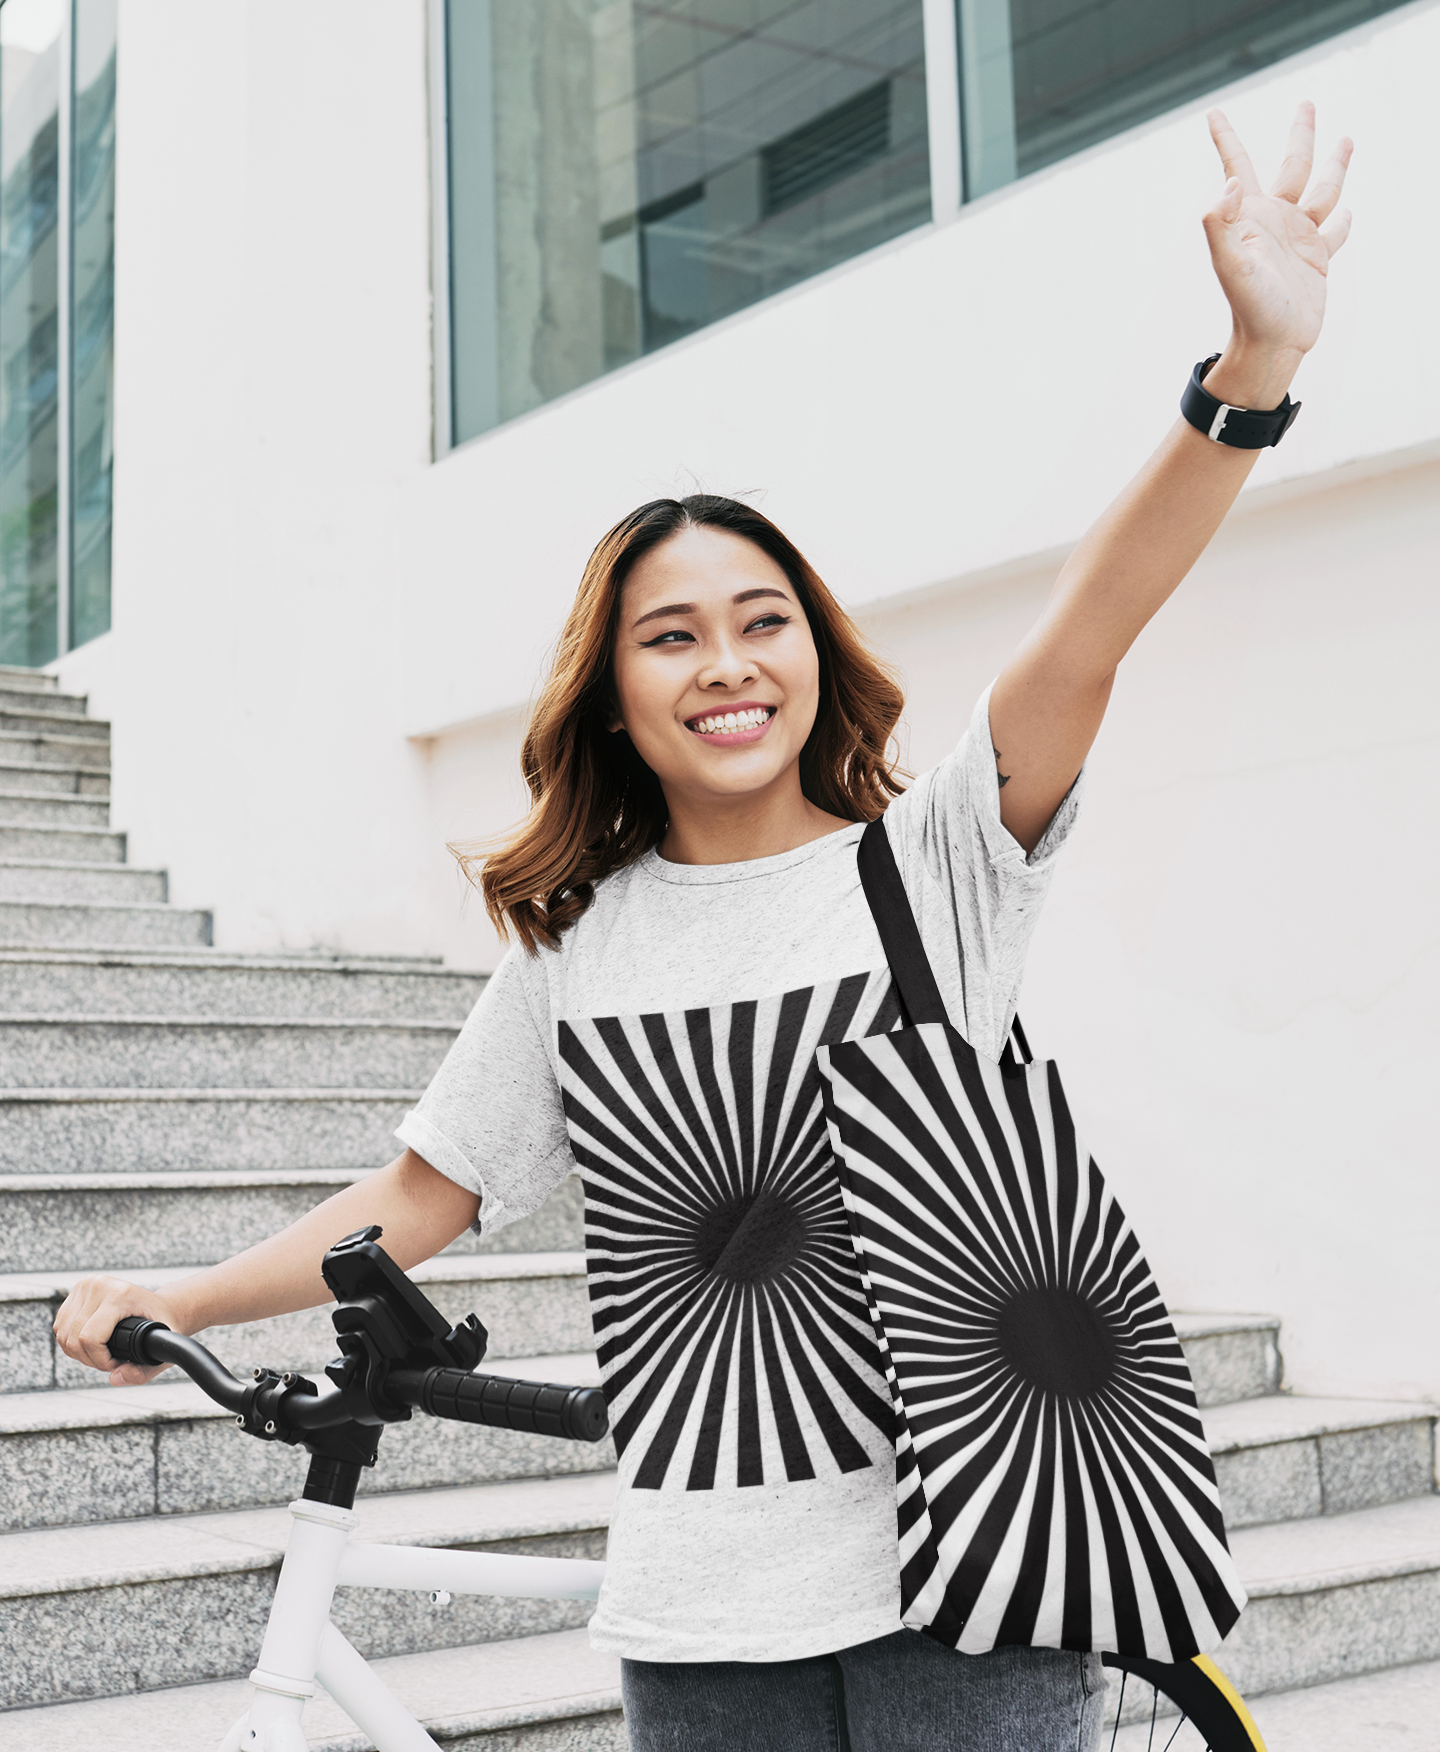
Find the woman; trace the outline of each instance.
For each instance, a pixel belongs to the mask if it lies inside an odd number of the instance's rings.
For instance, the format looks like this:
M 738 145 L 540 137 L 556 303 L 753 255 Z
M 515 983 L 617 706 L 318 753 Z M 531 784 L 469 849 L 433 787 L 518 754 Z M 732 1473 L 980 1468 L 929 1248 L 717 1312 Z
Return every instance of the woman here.
M 861 824 L 881 813 L 951 1016 L 978 1050 L 998 1058 L 1012 1019 L 1024 953 L 1120 659 L 1212 537 L 1256 459 L 1215 406 L 1274 411 L 1321 326 L 1327 264 L 1350 222 L 1335 210 L 1351 148 L 1343 141 L 1303 205 L 1313 149 L 1313 109 L 1303 105 L 1268 196 L 1222 114 L 1209 119 L 1229 180 L 1204 225 L 1234 320 L 1231 342 L 1147 466 L 1076 548 L 1037 626 L 987 693 L 955 753 L 903 792 L 885 755 L 902 697 L 806 562 L 769 520 L 737 502 L 705 496 L 646 505 L 612 529 L 593 554 L 524 746 L 533 811 L 480 876 L 491 916 L 517 937 L 425 1097 L 400 1128 L 405 1154 L 248 1253 L 155 1293 L 106 1277 L 78 1284 L 55 1321 L 63 1351 L 129 1384 L 151 1372 L 113 1365 L 104 1342 L 121 1316 L 141 1313 L 186 1333 L 326 1302 L 319 1258 L 340 1235 L 376 1221 L 402 1266 L 428 1258 L 477 1220 L 488 1230 L 531 1212 L 578 1162 L 585 1177 L 594 1324 L 621 1458 L 609 1567 L 591 1638 L 622 1656 L 627 1717 L 636 1750 L 806 1752 L 832 1747 L 1050 1752 L 1092 1745 L 1101 1707 L 1097 1656 L 1019 1647 L 968 1657 L 900 1627 L 890 1407 L 849 1243 L 811 1066 L 816 1046 L 897 1026 L 900 1010 L 855 867 Z

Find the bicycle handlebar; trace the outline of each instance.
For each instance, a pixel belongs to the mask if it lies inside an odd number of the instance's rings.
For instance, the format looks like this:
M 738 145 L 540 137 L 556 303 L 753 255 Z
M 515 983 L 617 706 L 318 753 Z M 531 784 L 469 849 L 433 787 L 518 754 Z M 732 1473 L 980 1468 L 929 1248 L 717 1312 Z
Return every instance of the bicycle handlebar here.
M 132 1363 L 143 1368 L 172 1363 L 184 1369 L 209 1396 L 228 1410 L 238 1413 L 244 1412 L 247 1387 L 204 1346 L 158 1322 L 138 1317 L 126 1317 L 118 1323 L 106 1345 L 116 1363 Z
M 478 1374 L 456 1369 L 436 1368 L 422 1372 L 396 1372 L 390 1376 L 389 1389 L 408 1403 L 420 1405 L 427 1413 L 443 1418 L 545 1435 L 595 1442 L 602 1438 L 608 1430 L 608 1413 L 603 1393 L 598 1389 Z
M 523 1380 L 437 1367 L 424 1370 L 394 1370 L 389 1376 L 386 1389 L 399 1402 L 438 1417 L 546 1436 L 596 1442 L 608 1432 L 608 1411 L 600 1389 Z M 214 1400 L 248 1424 L 257 1386 L 241 1381 L 203 1345 L 159 1323 L 135 1316 L 120 1320 L 106 1346 L 115 1362 L 150 1367 L 169 1362 L 179 1366 Z M 354 1419 L 358 1405 L 353 1391 L 328 1384 L 317 1389 L 306 1380 L 303 1390 L 284 1394 L 284 1418 L 297 1430 L 320 1430 Z

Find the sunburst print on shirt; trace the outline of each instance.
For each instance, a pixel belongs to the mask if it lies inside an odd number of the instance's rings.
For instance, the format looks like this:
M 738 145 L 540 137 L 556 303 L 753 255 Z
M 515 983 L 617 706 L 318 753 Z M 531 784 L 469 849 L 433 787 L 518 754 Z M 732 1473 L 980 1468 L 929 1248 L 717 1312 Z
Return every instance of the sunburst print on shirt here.
M 900 1007 L 887 968 L 774 996 L 710 1008 L 559 1023 L 561 1085 L 572 1150 L 584 1176 L 591 1309 L 622 1473 L 634 1488 L 706 1490 L 793 1482 L 866 1469 L 891 1447 L 894 1414 L 857 1267 L 826 1130 L 813 1058 L 817 1046 L 889 1031 L 900 1024 Z

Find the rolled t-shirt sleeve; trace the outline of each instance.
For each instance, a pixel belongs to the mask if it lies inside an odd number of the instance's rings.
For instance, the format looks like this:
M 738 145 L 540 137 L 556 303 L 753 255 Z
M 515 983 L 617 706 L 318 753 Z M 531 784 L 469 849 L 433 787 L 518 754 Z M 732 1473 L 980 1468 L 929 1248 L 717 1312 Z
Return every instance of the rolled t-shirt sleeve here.
M 480 1195 L 479 1227 L 488 1232 L 532 1213 L 574 1168 L 558 1086 L 536 1000 L 548 1018 L 544 980 L 536 961 L 514 947 L 503 958 L 419 1103 L 396 1128 L 399 1139 L 443 1174 Z
M 954 751 L 892 804 L 885 817 L 899 869 L 951 1018 L 977 1051 L 998 1059 L 1011 1025 L 1029 943 L 1052 878 L 1055 858 L 1071 832 L 1078 810 L 1083 772 L 1075 781 L 1033 851 L 1028 854 L 1001 821 L 998 775 L 989 724 L 989 687 L 977 703 L 969 728 Z

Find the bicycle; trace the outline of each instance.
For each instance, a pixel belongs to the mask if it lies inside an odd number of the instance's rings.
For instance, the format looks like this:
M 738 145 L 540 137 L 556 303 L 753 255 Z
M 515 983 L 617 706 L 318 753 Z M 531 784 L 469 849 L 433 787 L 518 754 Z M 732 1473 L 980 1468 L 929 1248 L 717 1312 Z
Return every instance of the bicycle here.
M 435 1740 L 393 1695 L 329 1618 L 337 1585 L 427 1592 L 439 1604 L 456 1592 L 522 1598 L 596 1599 L 605 1566 L 599 1561 L 516 1556 L 350 1542 L 355 1495 L 363 1470 L 376 1464 L 382 1429 L 421 1410 L 429 1415 L 562 1438 L 598 1442 L 609 1430 L 603 1391 L 477 1373 L 488 1338 L 476 1314 L 452 1328 L 378 1244 L 382 1230 L 372 1225 L 340 1240 L 325 1256 L 321 1271 L 334 1297 L 339 1356 L 326 1367 L 323 1387 L 298 1372 L 256 1368 L 250 1381 L 241 1381 L 203 1345 L 153 1321 L 131 1316 L 119 1322 L 107 1345 L 116 1362 L 177 1365 L 255 1438 L 306 1447 L 311 1457 L 301 1497 L 290 1505 L 293 1522 L 252 1684 L 254 1699 L 223 1740 L 218 1752 L 309 1752 L 301 1714 L 319 1683 L 382 1752 L 443 1752 Z M 1148 1686 L 1151 1694 L 1148 1747 L 1155 1752 L 1264 1752 L 1263 1741 L 1234 1689 L 1208 1656 L 1170 1666 L 1106 1654 L 1105 1665 L 1121 1670 L 1121 1712 L 1109 1745 L 1118 1746 L 1127 1687 Z M 1174 1728 L 1162 1698 L 1181 1712 Z

